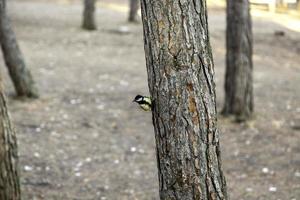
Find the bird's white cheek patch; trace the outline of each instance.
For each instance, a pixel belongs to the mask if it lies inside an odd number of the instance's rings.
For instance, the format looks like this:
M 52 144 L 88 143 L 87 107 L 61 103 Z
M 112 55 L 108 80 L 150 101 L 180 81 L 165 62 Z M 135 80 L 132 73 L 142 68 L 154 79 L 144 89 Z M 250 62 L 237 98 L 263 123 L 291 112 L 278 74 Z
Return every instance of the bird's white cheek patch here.
M 135 101 L 140 102 L 144 99 L 141 97 L 139 98 Z

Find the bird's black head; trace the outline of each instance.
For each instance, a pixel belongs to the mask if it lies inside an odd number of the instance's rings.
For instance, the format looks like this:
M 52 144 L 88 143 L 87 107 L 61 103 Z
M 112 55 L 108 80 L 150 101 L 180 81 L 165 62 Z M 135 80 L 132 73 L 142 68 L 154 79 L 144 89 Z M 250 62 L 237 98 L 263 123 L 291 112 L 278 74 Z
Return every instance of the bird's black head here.
M 142 95 L 138 95 L 134 98 L 133 102 L 141 103 L 140 102 L 142 101 L 144 97 Z

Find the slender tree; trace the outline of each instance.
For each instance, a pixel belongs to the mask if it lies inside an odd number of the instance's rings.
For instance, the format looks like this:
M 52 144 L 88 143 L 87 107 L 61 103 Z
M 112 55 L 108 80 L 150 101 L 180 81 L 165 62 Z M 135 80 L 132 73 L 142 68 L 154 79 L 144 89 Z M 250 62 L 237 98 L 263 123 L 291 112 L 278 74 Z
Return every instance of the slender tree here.
M 0 200 L 21 200 L 20 191 L 20 186 L 18 172 L 18 157 L 16 137 L 15 133 L 13 128 L 8 114 L 7 107 L 2 87 L 0 86 Z M 1 80 L 0 84 L 1 85 Z
M 139 0 L 130 0 L 129 3 L 130 1 L 129 10 L 129 16 L 128 21 L 131 22 L 136 22 L 138 21 L 138 17 L 137 15 L 139 7 Z
M 5 62 L 12 80 L 18 96 L 23 96 L 35 98 L 38 97 L 38 91 L 35 85 L 35 83 L 30 72 L 28 68 L 26 68 L 25 62 L 22 54 L 18 45 L 15 34 L 10 24 L 10 21 L 7 15 L 6 10 L 6 0 L 0 0 L 0 41 L 3 54 Z
M 198 199 L 213 200 L 228 199 L 226 189 L 225 178 L 222 171 L 220 154 L 219 133 L 217 126 L 217 118 L 213 60 L 210 44 L 208 30 L 206 0 L 189 1 L 175 0 L 170 1 L 160 0 L 141 0 L 144 32 L 144 41 L 149 88 L 153 103 L 153 119 L 156 141 L 160 197 L 163 200 L 194 200 Z
M 95 17 L 95 8 L 96 0 L 84 0 L 84 6 L 83 17 L 82 28 L 88 30 L 95 30 L 97 29 Z
M 252 28 L 250 10 L 250 5 L 248 0 L 227 0 L 227 19 L 226 42 L 227 53 L 226 54 L 226 66 L 225 89 L 225 102 L 223 110 L 224 115 L 232 114 L 236 116 L 238 120 L 243 121 L 249 118 L 253 111 L 253 86 L 252 73 L 253 69 L 252 56 Z

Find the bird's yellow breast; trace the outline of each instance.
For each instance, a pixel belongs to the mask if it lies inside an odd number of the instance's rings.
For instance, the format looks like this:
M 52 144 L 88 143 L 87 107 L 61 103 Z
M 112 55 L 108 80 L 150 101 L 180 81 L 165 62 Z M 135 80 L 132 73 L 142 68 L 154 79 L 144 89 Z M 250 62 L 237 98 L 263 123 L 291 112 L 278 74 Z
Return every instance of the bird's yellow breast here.
M 140 107 L 145 111 L 151 111 L 151 107 L 147 104 L 140 104 Z
M 150 105 L 152 104 L 152 101 L 150 97 L 145 97 L 142 99 Z

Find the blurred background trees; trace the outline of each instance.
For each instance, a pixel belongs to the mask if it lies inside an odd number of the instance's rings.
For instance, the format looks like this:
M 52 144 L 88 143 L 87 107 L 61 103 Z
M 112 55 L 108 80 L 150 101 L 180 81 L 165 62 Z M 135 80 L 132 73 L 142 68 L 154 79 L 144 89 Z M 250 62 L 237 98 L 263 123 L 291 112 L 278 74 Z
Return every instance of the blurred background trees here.
M 253 89 L 252 72 L 253 68 L 252 55 L 253 48 L 252 47 L 252 28 L 250 12 L 250 5 L 248 0 L 227 0 L 227 17 L 226 40 L 226 66 L 225 89 L 225 101 L 223 109 L 223 114 L 227 115 L 232 114 L 236 116 L 239 121 L 243 121 L 249 118 L 252 114 L 254 105 L 253 98 Z
M 138 20 L 138 11 L 140 7 L 140 3 L 138 2 L 141 0 L 129 0 L 129 16 L 128 18 L 129 22 L 137 22 Z
M 17 96 L 22 97 L 38 98 L 38 91 L 30 71 L 26 66 L 24 59 L 17 42 L 15 34 L 10 24 L 10 21 L 6 11 L 6 0 L 1 0 L 0 15 L 0 40 L 3 56 L 11 78 L 16 90 Z
M 97 28 L 95 16 L 96 4 L 96 0 L 82 0 L 84 1 L 83 18 L 82 24 L 82 28 L 88 30 L 96 30 Z

